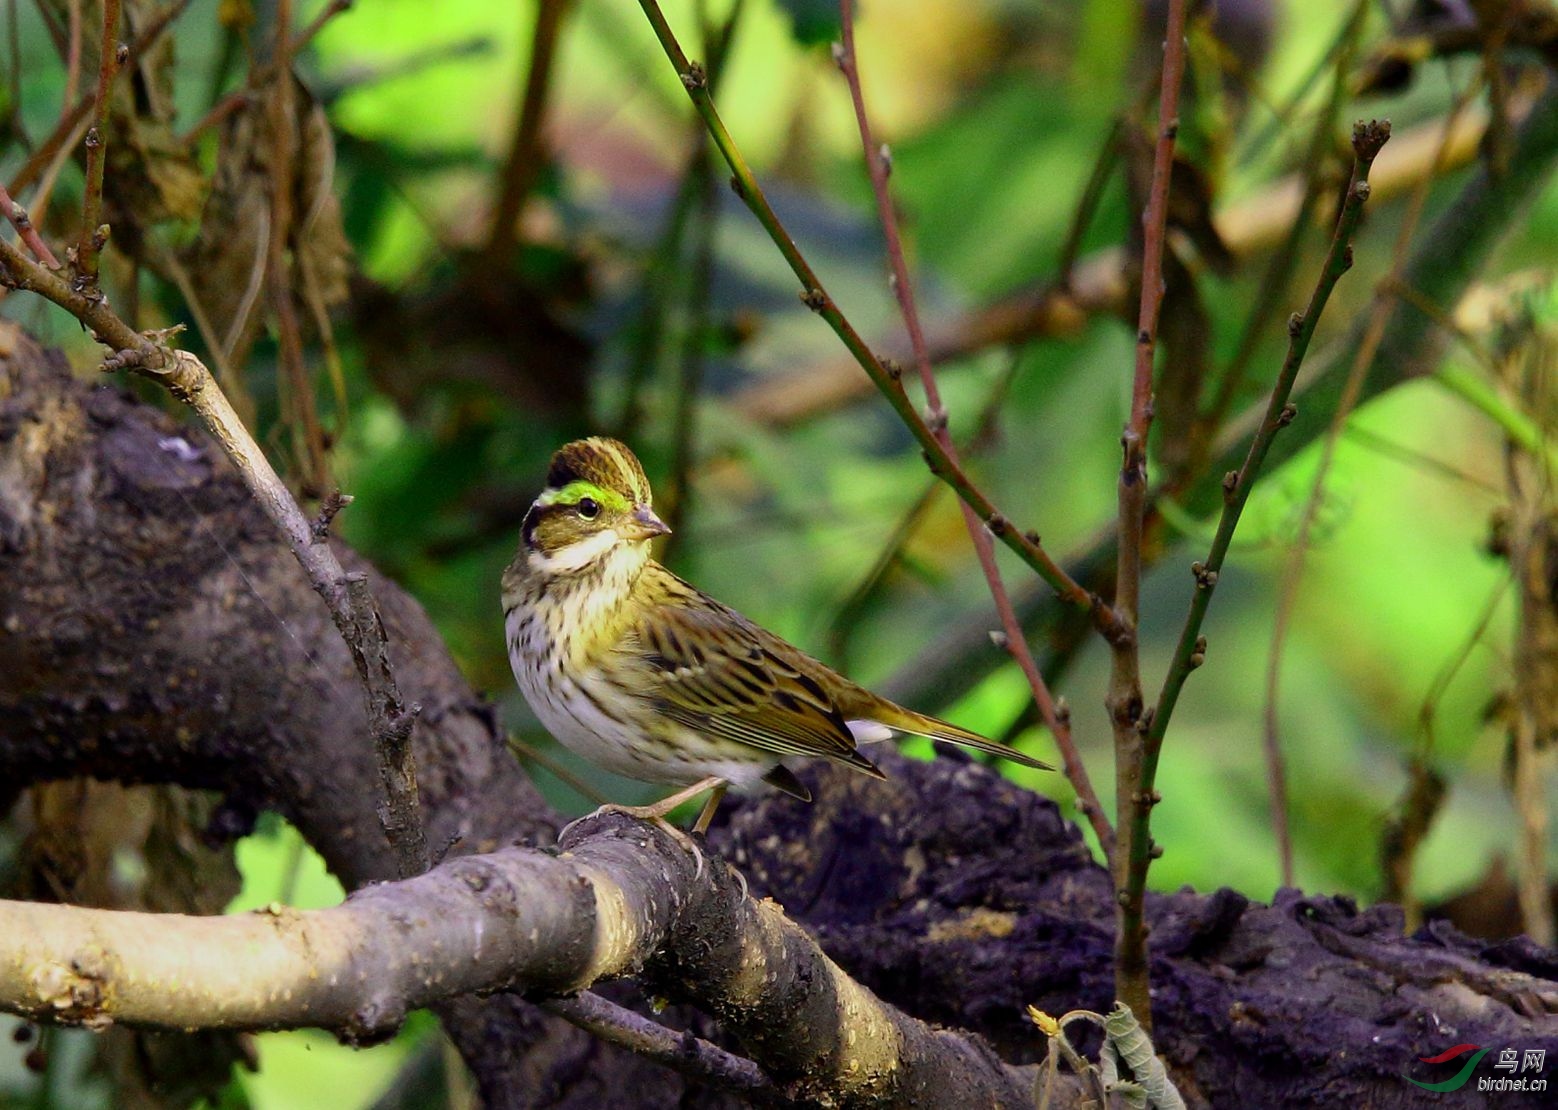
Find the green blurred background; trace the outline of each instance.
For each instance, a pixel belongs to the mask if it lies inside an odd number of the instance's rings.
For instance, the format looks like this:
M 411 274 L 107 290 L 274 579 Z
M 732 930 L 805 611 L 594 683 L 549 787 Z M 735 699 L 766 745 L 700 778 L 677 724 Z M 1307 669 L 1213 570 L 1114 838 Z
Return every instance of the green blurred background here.
M 504 656 L 496 583 L 551 449 L 583 430 L 618 431 L 638 376 L 631 436 L 658 484 L 672 476 L 687 351 L 702 364 L 687 500 L 671 562 L 697 584 L 862 681 L 882 683 L 951 628 L 995 618 L 953 500 L 941 494 L 871 601 L 838 617 L 927 483 L 923 460 L 885 405 L 871 396 L 787 426 L 753 417 L 750 389 L 842 355 L 834 336 L 798 302 L 783 262 L 728 189 L 717 189 L 708 305 L 693 305 L 695 232 L 667 258 L 666 231 L 694 132 L 685 96 L 635 4 L 579 0 L 565 14 L 547 128 L 551 157 L 526 208 L 511 352 L 522 379 L 531 357 L 567 366 L 567 389 L 528 395 L 458 348 L 398 349 L 357 309 L 337 329 L 349 401 L 331 464 L 356 501 L 340 520 L 344 535 L 425 604 L 473 683 L 494 698 L 520 738 L 613 800 L 642 800 L 650 788 L 607 778 L 551 745 L 514 691 Z M 1507 737 L 1488 709 L 1511 683 L 1509 568 L 1485 550 L 1491 515 L 1505 501 L 1504 430 L 1437 379 L 1428 377 L 1363 406 L 1340 439 L 1281 659 L 1280 729 L 1287 761 L 1297 883 L 1308 890 L 1379 896 L 1381 830 L 1401 794 L 1436 676 L 1465 656 L 1431 713 L 1432 761 L 1452 785 L 1415 868 L 1415 893 L 1429 903 L 1474 886 L 1514 845 L 1515 819 L 1502 774 Z M 931 327 L 1052 275 L 1081 192 L 1116 118 L 1152 87 L 1153 54 L 1137 3 L 875 0 L 862 5 L 858 50 L 877 133 L 892 144 L 893 182 Z M 335 182 L 357 267 L 406 312 L 430 305 L 483 235 L 528 61 L 534 0 L 362 0 L 328 24 L 298 65 L 336 130 Z M 1190 681 L 1168 737 L 1155 815 L 1155 888 L 1230 886 L 1267 900 L 1280 881 L 1260 742 L 1274 611 L 1319 455 L 1313 447 L 1259 483 L 1207 626 L 1209 661 Z M 838 16 L 828 2 L 746 2 L 717 96 L 731 130 L 842 309 L 883 347 L 901 342 L 846 90 L 828 55 Z M 1068 335 L 953 360 L 939 370 L 956 436 L 968 436 L 993 389 L 1007 393 L 972 470 L 1005 509 L 1060 555 L 1078 548 L 1112 517 L 1134 329 L 1100 316 Z M 1202 163 L 1220 207 L 1252 197 L 1297 168 L 1330 79 L 1311 80 L 1354 8 L 1351 3 L 1231 4 L 1270 32 L 1266 58 L 1245 83 L 1209 103 Z M 415 1021 L 392 1045 L 354 1052 L 312 1032 L 257 1037 L 261 1071 L 238 1077 L 225 1103 L 263 1108 L 371 1106 L 413 1052 L 436 1052 L 431 1022 Z M 233 913 L 277 900 L 318 907 L 342 894 L 291 829 L 269 818 L 237 848 L 245 883 Z M 1143 607 L 1145 683 L 1156 690 L 1190 597 L 1189 561 L 1204 553 L 1211 521 L 1187 520 L 1188 539 L 1147 577 Z M 25 1106 L 100 1106 L 108 1096 L 77 1035 L 51 1035 L 51 1065 L 40 1078 L 0 1051 L 0 1099 Z M 177 25 L 179 120 L 192 122 L 243 75 L 220 71 L 225 5 L 197 1 Z M 1420 66 L 1409 88 L 1344 103 L 1339 118 L 1390 116 L 1400 131 L 1442 117 L 1482 64 L 1476 56 Z M 1089 644 L 1059 683 L 1095 784 L 1112 781 L 1102 643 Z M 1338 338 L 1387 268 L 1406 201 L 1372 210 L 1318 342 Z M 21 116 L 35 136 L 58 112 L 63 72 L 35 10 L 15 2 Z M 1263 265 L 1260 257 L 1230 273 L 1200 272 L 1215 364 L 1232 357 Z M 920 706 L 1001 736 L 1029 701 L 1016 668 L 1003 664 L 953 706 Z M 1549 186 L 1485 279 L 1543 266 L 1558 244 L 1557 192 Z M 92 365 L 95 355 L 74 324 L 32 299 L 11 296 L 4 310 Z M 1082 243 L 1084 253 L 1122 242 L 1134 215 L 1117 172 Z M 265 431 L 276 425 L 274 343 L 263 336 L 246 373 Z M 1260 400 L 1282 356 L 1279 333 L 1260 345 L 1238 407 Z M 1540 342 L 1558 314 L 1544 272 L 1520 298 Z M 1302 303 L 1325 235 L 1316 226 L 1278 316 Z M 558 808 L 577 813 L 592 803 L 539 766 L 535 778 Z M 1075 811 L 1061 776 L 1007 769 L 1012 776 Z M 1466 179 L 1462 170 L 1429 191 L 1423 229 Z M 693 5 L 668 1 L 665 11 L 698 55 Z M 1450 363 L 1481 380 L 1489 371 L 1472 349 L 1456 346 Z M 162 289 L 142 312 L 182 320 L 176 294 Z M 1362 49 L 1389 35 L 1389 20 L 1371 4 Z M 56 207 L 79 205 L 79 171 L 62 176 Z M 1053 759 L 1050 737 L 1030 728 L 1017 744 Z M 1026 583 L 1026 568 L 1002 554 L 1009 583 Z

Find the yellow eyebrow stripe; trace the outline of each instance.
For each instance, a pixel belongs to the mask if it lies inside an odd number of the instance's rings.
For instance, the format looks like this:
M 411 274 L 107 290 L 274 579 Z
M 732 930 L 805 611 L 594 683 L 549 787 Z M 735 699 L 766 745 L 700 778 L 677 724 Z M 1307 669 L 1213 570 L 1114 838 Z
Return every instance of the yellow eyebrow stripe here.
M 577 504 L 585 498 L 591 498 L 597 501 L 604 507 L 617 511 L 626 511 L 631 507 L 626 499 L 619 494 L 602 488 L 594 483 L 586 480 L 576 480 L 557 490 L 546 490 L 536 502 L 544 507 L 556 504 L 569 505 Z

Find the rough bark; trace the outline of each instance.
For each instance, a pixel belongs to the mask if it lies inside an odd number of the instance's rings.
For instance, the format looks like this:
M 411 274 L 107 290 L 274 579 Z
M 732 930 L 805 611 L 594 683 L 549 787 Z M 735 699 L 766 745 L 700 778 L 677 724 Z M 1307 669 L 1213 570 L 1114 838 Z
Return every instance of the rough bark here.
M 1006 1066 L 977 1040 L 931 1028 L 890 1007 L 847 977 L 773 901 L 755 902 L 730 867 L 688 849 L 665 830 L 612 814 L 574 826 L 557 856 L 522 847 L 460 858 L 413 879 L 367 887 L 334 908 L 303 913 L 280 907 L 236 917 L 155 914 L 0 901 L 0 1000 L 27 1015 L 98 1026 L 120 1021 L 163 1028 L 327 1028 L 353 1042 L 377 1040 L 398 1028 L 408 1010 L 460 994 L 501 989 L 555 995 L 590 987 L 603 977 L 637 973 L 658 991 L 691 1001 L 721 1021 L 793 1099 L 832 1105 L 916 1108 L 953 1105 L 1019 1108 L 1029 1105 L 1034 1075 Z
M 77 775 L 221 790 L 226 832 L 242 832 L 246 815 L 271 806 L 295 821 L 349 887 L 391 876 L 395 867 L 371 807 L 376 773 L 351 663 L 318 600 L 218 454 L 197 435 L 112 387 L 85 385 L 15 331 L 0 332 L 0 791 Z M 1052 804 L 957 758 L 923 764 L 887 757 L 888 784 L 807 768 L 819 801 L 810 808 L 780 797 L 732 807 L 708 849 L 743 869 L 755 895 L 771 895 L 858 982 L 915 1017 L 979 1032 L 1010 1062 L 1033 1061 L 1044 1050 L 1023 1009 L 1109 1008 L 1113 911 L 1108 878 Z M 1404 939 L 1396 910 L 1284 891 L 1270 908 L 1223 891 L 1150 897 L 1156 1041 L 1189 1096 L 1220 1105 L 1418 1105 L 1422 1096 L 1402 1075 L 1426 1076 L 1416 1060 L 1460 1042 L 1558 1051 L 1558 956 L 1521 940 L 1486 946 L 1439 926 Z M 430 844 L 460 854 L 552 840 L 552 818 L 506 752 L 489 710 L 465 686 L 421 609 L 390 583 L 375 580 L 406 697 L 425 705 L 417 754 Z M 729 1100 L 595 1041 L 510 996 L 460 999 L 440 1011 L 491 1105 L 588 1107 L 632 1089 L 640 1106 L 723 1105 Z M 676 994 L 695 944 L 648 963 L 642 977 L 647 990 Z M 779 1031 L 769 1016 L 716 1015 L 748 1037 Z M 718 1035 L 705 1018 L 687 1018 L 702 1035 Z

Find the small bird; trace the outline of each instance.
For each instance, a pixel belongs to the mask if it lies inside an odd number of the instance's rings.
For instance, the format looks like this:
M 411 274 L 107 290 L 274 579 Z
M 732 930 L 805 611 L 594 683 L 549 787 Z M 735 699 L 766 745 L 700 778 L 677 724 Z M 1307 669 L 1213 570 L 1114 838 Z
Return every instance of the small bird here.
M 595 436 L 566 444 L 551 458 L 546 487 L 526 513 L 518 553 L 501 578 L 508 653 L 518 685 L 541 723 L 566 747 L 607 770 L 637 780 L 685 787 L 652 806 L 605 808 L 660 821 L 676 806 L 706 791 L 712 792 L 692 829 L 705 831 L 727 786 L 763 782 L 808 802 L 811 793 L 781 761 L 787 757 L 825 757 L 881 779 L 884 774 L 857 750 L 857 743 L 887 740 L 897 731 L 956 743 L 1037 768 L 1054 768 L 977 733 L 902 707 L 859 686 L 683 580 L 650 557 L 650 541 L 671 531 L 653 511 L 651 491 L 642 466 L 626 444 Z

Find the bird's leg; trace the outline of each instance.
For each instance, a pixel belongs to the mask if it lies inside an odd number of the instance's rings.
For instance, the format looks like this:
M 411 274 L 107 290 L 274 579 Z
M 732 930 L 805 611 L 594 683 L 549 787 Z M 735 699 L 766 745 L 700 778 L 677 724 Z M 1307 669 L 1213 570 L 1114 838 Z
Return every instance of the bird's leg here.
M 728 785 L 725 781 L 721 780 L 713 788 L 706 802 L 692 828 L 693 834 L 705 834 L 724 795 Z
M 704 862 L 701 850 L 691 836 L 669 823 L 664 817 L 678 806 L 707 790 L 714 791 L 694 827 L 694 832 L 702 832 L 707 824 L 705 817 L 712 819 L 713 811 L 728 785 L 726 780 L 717 776 L 710 776 L 679 791 L 656 803 L 643 806 L 632 806 L 610 803 L 600 806 L 593 816 L 609 813 L 617 813 L 653 822 L 662 828 L 695 857 L 697 867 L 694 877 L 701 877 Z M 563 829 L 560 840 L 577 821 Z
M 612 803 L 601 806 L 597 813 L 618 813 L 646 820 L 663 822 L 666 816 L 679 806 L 705 791 L 715 790 L 712 800 L 716 804 L 728 784 L 725 779 L 715 776 L 711 776 L 678 791 L 658 802 L 642 806 L 631 806 Z M 705 813 L 710 810 L 711 806 L 705 806 Z M 693 831 L 703 831 L 695 826 Z

